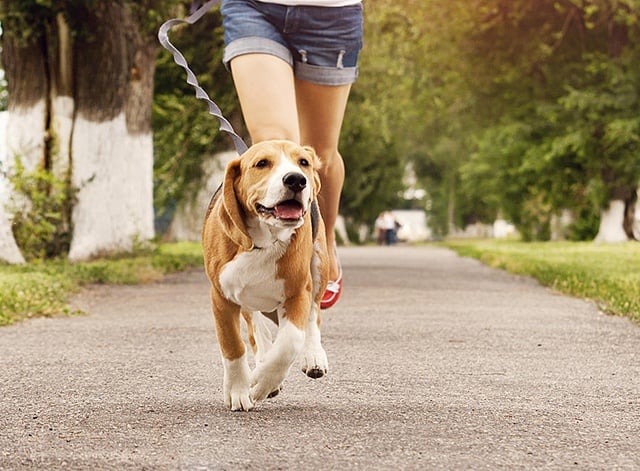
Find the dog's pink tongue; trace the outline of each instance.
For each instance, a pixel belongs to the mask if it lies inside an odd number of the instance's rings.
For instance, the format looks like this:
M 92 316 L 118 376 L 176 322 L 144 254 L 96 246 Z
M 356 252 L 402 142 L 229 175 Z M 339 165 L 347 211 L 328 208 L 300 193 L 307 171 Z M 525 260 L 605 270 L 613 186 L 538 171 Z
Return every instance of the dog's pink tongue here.
M 275 213 L 277 218 L 284 219 L 297 219 L 301 218 L 303 214 L 303 210 L 301 204 L 295 201 L 287 201 L 282 203 L 275 206 Z

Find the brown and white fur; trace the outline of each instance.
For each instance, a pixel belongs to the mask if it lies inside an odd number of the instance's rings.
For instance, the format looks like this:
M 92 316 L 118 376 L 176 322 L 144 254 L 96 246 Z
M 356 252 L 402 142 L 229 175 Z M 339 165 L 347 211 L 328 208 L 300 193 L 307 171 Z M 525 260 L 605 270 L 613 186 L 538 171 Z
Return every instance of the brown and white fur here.
M 318 174 L 319 160 L 313 149 L 287 141 L 267 141 L 254 145 L 241 156 L 228 164 L 222 187 L 212 200 L 205 219 L 202 235 L 206 271 L 211 283 L 211 302 L 224 370 L 223 391 L 225 404 L 233 410 L 251 410 L 256 402 L 277 394 L 288 371 L 297 358 L 302 354 L 302 371 L 312 378 L 322 377 L 328 370 L 327 356 L 321 344 L 320 327 L 320 303 L 328 278 L 327 246 L 321 217 L 312 231 L 312 214 L 320 214 L 312 206 L 321 185 Z M 249 341 L 256 357 L 255 369 L 250 371 L 245 344 L 241 338 L 240 313 L 247 321 Z M 277 313 L 278 330 L 274 342 L 262 313 Z

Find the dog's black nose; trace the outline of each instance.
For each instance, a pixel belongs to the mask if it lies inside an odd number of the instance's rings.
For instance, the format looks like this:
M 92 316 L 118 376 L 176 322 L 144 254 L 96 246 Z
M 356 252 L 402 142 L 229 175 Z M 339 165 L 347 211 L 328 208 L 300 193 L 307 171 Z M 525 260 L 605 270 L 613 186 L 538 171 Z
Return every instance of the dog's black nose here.
M 304 174 L 295 172 L 291 172 L 284 175 L 283 179 L 283 183 L 286 187 L 295 192 L 299 192 L 303 190 L 306 186 L 307 180 Z

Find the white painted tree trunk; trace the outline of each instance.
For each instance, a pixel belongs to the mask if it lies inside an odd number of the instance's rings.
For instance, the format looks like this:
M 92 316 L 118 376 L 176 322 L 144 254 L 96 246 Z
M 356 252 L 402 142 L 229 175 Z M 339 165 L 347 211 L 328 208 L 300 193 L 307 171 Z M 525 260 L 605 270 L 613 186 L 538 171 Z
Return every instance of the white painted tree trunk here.
M 44 99 L 35 102 L 34 106 L 10 108 L 8 120 L 7 135 L 7 166 L 9 170 L 13 167 L 16 158 L 19 158 L 27 171 L 32 171 L 41 162 L 45 154 L 44 144 L 46 131 L 45 127 L 46 103 Z
M 575 219 L 571 210 L 566 209 L 562 209 L 559 214 L 552 214 L 550 223 L 551 229 L 550 241 L 562 241 L 567 240 L 569 226 L 573 223 Z
M 16 244 L 11 228 L 11 222 L 10 217 L 4 209 L 4 206 L 0 210 L 0 260 L 10 264 L 20 264 L 25 263 L 25 260 Z M 5 198 L 4 195 L 0 195 L 0 201 L 4 202 Z M 0 187 L 3 187 L 2 183 L 0 183 Z
M 75 118 L 71 146 L 72 186 L 79 190 L 72 215 L 73 229 L 69 260 L 82 260 L 113 252 L 131 251 L 139 243 L 146 242 L 154 236 L 153 190 L 153 149 L 151 129 L 151 110 L 153 95 L 153 80 L 157 41 L 155 36 L 146 34 L 139 18 L 128 2 L 98 2 L 96 6 L 87 10 L 86 26 L 92 33 L 94 42 L 77 41 L 74 48 L 75 92 Z
M 202 225 L 204 221 L 204 216 L 213 195 L 223 180 L 226 166 L 230 161 L 239 155 L 234 151 L 226 151 L 204 158 L 201 167 L 204 176 L 203 183 L 193 198 L 188 197 L 183 199 L 178 205 L 172 219 L 167 235 L 167 239 L 173 241 L 200 241 L 201 237 Z
M 598 233 L 594 241 L 604 243 L 615 243 L 628 241 L 628 237 L 624 230 L 623 225 L 625 214 L 625 202 L 622 200 L 612 200 L 610 203 L 608 208 L 601 210 L 601 219 Z
M 83 260 L 109 252 L 133 250 L 135 241 L 146 241 L 154 237 L 154 223 L 152 187 L 153 176 L 152 145 L 152 133 L 128 134 L 124 113 L 110 121 L 96 122 L 77 117 L 75 123 L 72 146 L 72 155 L 84 157 L 73 160 L 72 185 L 79 188 L 78 199 L 73 211 L 74 233 L 69 255 L 69 260 Z
M 89 6 L 81 2 L 72 9 L 87 34 L 75 34 L 66 22 L 67 7 L 52 16 L 41 18 L 42 35 L 27 35 L 26 41 L 17 41 L 15 35 L 4 35 L 1 53 L 9 90 L 9 108 L 12 113 L 9 150 L 20 156 L 28 173 L 39 166 L 70 185 L 77 192 L 70 222 L 65 210 L 62 232 L 73 230 L 69 258 L 78 261 L 103 254 L 131 250 L 136 244 L 153 238 L 153 151 L 151 129 L 151 114 L 157 38 L 145 28 L 144 15 L 139 15 L 132 2 L 97 2 Z M 0 215 L 0 234 L 6 234 L 9 227 Z
M 11 217 L 6 209 L 10 196 L 11 191 L 9 182 L 6 178 L 3 173 L 0 173 L 0 261 L 12 264 L 20 264 L 25 262 L 25 261 L 16 243 L 11 228 Z M 0 169 L 6 170 L 6 133 L 5 135 L 7 113 L 0 113 L 0 128 L 3 128 L 0 132 Z
M 14 264 L 24 263 L 24 259 L 15 241 L 11 227 L 12 216 L 7 209 L 11 198 L 14 198 L 10 184 L 6 177 L 13 170 L 16 158 L 19 158 L 27 171 L 33 170 L 42 160 L 44 153 L 45 120 L 46 106 L 45 100 L 41 100 L 28 107 L 15 107 L 3 115 L 4 122 L 0 124 L 3 128 L 1 148 L 0 158 L 3 174 L 0 178 L 0 260 Z
M 636 240 L 640 241 L 640 189 L 638 189 L 636 193 L 637 193 L 637 199 L 635 205 L 634 212 L 634 216 L 632 228 L 633 235 Z
M 66 180 L 69 175 L 71 156 L 70 152 L 71 148 L 71 139 L 74 127 L 74 101 L 71 97 L 65 96 L 57 96 L 51 100 L 51 109 L 52 119 L 51 124 L 56 140 L 56 151 L 51 163 L 51 170 L 55 177 L 61 180 Z
M 73 98 L 73 68 L 72 35 L 63 14 L 59 13 L 56 16 L 57 38 L 57 53 L 55 59 L 57 67 L 51 67 L 50 75 L 54 76 L 50 87 L 51 119 L 51 126 L 56 146 L 55 151 L 51 153 L 50 171 L 60 180 L 67 181 L 69 176 L 71 157 L 71 139 L 73 132 L 74 124 L 75 102 Z

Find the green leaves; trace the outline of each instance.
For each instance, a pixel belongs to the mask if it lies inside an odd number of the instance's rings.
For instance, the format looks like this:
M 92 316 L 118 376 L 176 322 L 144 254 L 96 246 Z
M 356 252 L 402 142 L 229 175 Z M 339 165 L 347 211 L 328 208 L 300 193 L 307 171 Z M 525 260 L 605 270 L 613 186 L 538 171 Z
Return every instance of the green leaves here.
M 549 233 L 544 228 L 554 213 L 569 208 L 577 218 L 576 227 L 592 227 L 595 214 L 612 198 L 632 194 L 640 179 L 640 68 L 640 0 L 428 0 L 365 0 L 365 46 L 361 55 L 359 80 L 353 86 L 341 137 L 341 149 L 346 165 L 347 177 L 341 211 L 353 222 L 371 222 L 378 212 L 390 206 L 416 204 L 431 208 L 431 218 L 444 234 L 452 223 L 476 221 L 490 222 L 499 212 L 516 222 L 522 231 L 535 237 Z M 156 207 L 162 212 L 190 194 L 200 183 L 202 156 L 228 148 L 229 142 L 217 131 L 218 123 L 207 115 L 204 104 L 195 99 L 182 71 L 163 50 L 158 56 L 154 106 Z M 221 64 L 222 32 L 219 13 L 211 12 L 196 25 L 174 31 L 171 37 L 184 53 L 205 88 L 237 128 L 242 119 L 230 75 Z M 26 37 L 38 28 L 39 17 L 89 0 L 5 0 L 0 3 L 0 22 Z M 151 31 L 170 14 L 183 14 L 187 2 L 147 0 L 130 4 Z M 431 197 L 429 201 L 407 202 L 402 199 L 402 177 L 409 162 Z M 579 230 L 582 238 L 590 230 Z
M 16 242 L 20 248 L 23 255 L 27 261 L 36 261 L 67 255 L 71 239 L 71 211 L 75 201 L 76 191 L 67 182 L 56 177 L 49 171 L 42 169 L 36 169 L 30 172 L 25 169 L 20 160 L 16 159 L 14 170 L 8 178 L 15 191 L 8 208 L 13 217 L 12 229 Z
M 226 134 L 218 132 L 219 122 L 208 114 L 206 104 L 195 98 L 194 90 L 187 84 L 184 71 L 174 63 L 170 54 L 163 50 L 158 57 L 155 83 L 153 117 L 155 160 L 154 176 L 155 192 L 155 206 L 160 214 L 170 212 L 179 200 L 190 197 L 201 184 L 203 158 L 230 148 L 231 144 Z M 230 73 L 222 65 L 223 37 L 220 14 L 214 9 L 193 26 L 177 28 L 171 35 L 171 39 L 184 55 L 197 77 L 200 84 L 214 100 L 239 133 L 241 120 L 240 110 Z
M 481 20 L 472 18 L 457 46 L 466 52 L 468 69 L 460 69 L 461 73 L 469 75 L 468 90 L 474 98 L 469 134 L 473 136 L 471 158 L 459 167 L 463 191 L 494 210 L 500 209 L 526 234 L 546 234 L 534 228 L 544 226 L 553 214 L 564 209 L 571 209 L 577 218 L 576 226 L 591 226 L 592 217 L 613 198 L 626 199 L 634 193 L 640 179 L 639 138 L 640 76 L 636 65 L 640 58 L 637 39 L 639 31 L 637 23 L 639 5 L 637 1 L 618 2 L 614 1 L 567 2 L 520 0 L 507 3 L 496 0 L 482 2 L 484 15 Z

